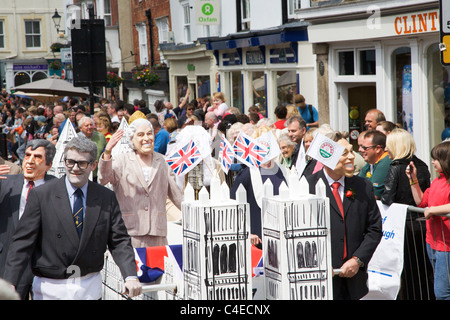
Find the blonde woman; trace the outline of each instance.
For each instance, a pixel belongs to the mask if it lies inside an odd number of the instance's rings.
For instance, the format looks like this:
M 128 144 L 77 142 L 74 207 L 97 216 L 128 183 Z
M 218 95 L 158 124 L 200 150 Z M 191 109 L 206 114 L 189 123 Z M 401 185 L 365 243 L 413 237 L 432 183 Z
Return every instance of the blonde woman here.
M 406 168 L 412 161 L 417 169 L 417 176 L 420 187 L 424 192 L 430 185 L 430 174 L 427 165 L 421 160 L 415 156 L 416 148 L 413 136 L 406 130 L 397 128 L 391 131 L 386 140 L 386 147 L 389 157 L 392 161 L 385 179 L 385 187 L 380 200 L 386 205 L 390 205 L 395 202 L 396 203 L 406 204 L 416 206 L 412 195 L 409 180 L 405 173 Z

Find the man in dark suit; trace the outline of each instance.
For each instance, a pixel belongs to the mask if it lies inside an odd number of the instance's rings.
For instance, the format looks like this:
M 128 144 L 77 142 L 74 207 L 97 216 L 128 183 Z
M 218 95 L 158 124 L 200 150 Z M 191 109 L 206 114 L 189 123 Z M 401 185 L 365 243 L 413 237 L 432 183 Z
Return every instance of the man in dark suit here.
M 333 296 L 335 300 L 349 299 L 354 300 L 360 299 L 368 293 L 367 281 L 368 279 L 367 266 L 382 237 L 382 225 L 381 216 L 374 195 L 373 187 L 366 179 L 353 175 L 355 158 L 351 144 L 338 132 L 334 132 L 329 136 L 332 140 L 345 147 L 344 151 L 336 167 L 332 169 L 326 166 L 320 171 L 307 178 L 310 186 L 310 193 L 314 194 L 316 184 L 321 178 L 326 186 L 326 195 L 330 199 L 331 239 L 332 269 L 340 269 L 340 273 L 333 276 Z
M 75 137 L 67 143 L 64 153 L 66 175 L 59 179 L 55 179 L 38 188 L 31 190 L 25 210 L 13 238 L 7 258 L 4 278 L 14 285 L 18 285 L 27 261 L 31 260 L 31 267 L 34 275 L 33 286 L 33 299 L 101 299 L 102 278 L 100 272 L 103 268 L 104 254 L 109 249 L 125 280 L 124 290 L 131 297 L 141 294 L 141 286 L 137 278 L 135 258 L 131 240 L 121 216 L 120 208 L 114 192 L 98 184 L 88 180 L 90 174 L 97 166 L 97 149 L 95 143 L 83 137 Z
M 0 185 L 0 278 L 2 278 L 4 273 L 7 253 L 14 233 L 20 218 L 22 216 L 30 187 L 35 188 L 56 177 L 46 174 L 52 165 L 52 161 L 56 151 L 54 145 L 49 141 L 41 139 L 35 139 L 29 141 L 26 146 L 24 159 L 22 163 L 22 168 L 23 174 L 18 174 L 1 176 Z M 18 284 L 16 290 L 23 300 L 28 300 L 33 277 L 30 267 L 27 267 Z M 0 171 L 0 175 L 6 173 L 6 171 Z

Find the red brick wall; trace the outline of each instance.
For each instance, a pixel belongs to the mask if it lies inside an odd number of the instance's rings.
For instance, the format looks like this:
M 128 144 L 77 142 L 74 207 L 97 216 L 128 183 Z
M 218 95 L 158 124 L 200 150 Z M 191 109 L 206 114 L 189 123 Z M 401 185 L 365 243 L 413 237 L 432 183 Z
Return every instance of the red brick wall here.
M 149 52 L 149 61 L 151 61 L 153 55 L 153 60 L 156 65 L 160 60 L 160 56 L 158 50 L 159 39 L 158 38 L 158 31 L 154 21 L 154 19 L 167 16 L 169 17 L 169 27 L 171 30 L 170 9 L 170 0 L 132 0 L 131 3 L 132 20 L 133 26 L 138 23 L 146 23 L 147 27 L 147 33 L 148 37 L 147 41 Z M 139 45 L 138 34 L 135 28 L 133 27 L 133 39 L 134 47 L 133 52 L 136 53 L 135 60 L 136 64 L 139 64 Z M 150 35 L 148 21 L 146 14 L 147 9 L 151 9 L 152 25 L 152 33 L 151 31 L 153 45 L 150 49 Z

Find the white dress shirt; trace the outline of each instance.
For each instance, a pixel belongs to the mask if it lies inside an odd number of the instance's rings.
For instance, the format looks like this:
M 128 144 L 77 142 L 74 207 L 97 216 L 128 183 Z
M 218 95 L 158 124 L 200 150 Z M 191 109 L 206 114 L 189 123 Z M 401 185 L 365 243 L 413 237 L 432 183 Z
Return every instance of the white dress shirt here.
M 29 180 L 24 179 L 21 196 L 20 200 L 19 215 L 19 219 L 22 217 L 25 207 L 29 190 Z M 45 179 L 42 179 L 34 181 L 34 188 L 39 186 L 45 183 Z
M 326 170 L 323 170 L 324 173 L 327 180 L 328 184 L 332 191 L 332 184 L 335 182 L 339 182 L 340 184 L 338 191 L 342 201 L 343 201 L 344 192 L 345 186 L 345 175 L 342 176 L 339 180 L 335 180 L 330 177 L 326 172 Z

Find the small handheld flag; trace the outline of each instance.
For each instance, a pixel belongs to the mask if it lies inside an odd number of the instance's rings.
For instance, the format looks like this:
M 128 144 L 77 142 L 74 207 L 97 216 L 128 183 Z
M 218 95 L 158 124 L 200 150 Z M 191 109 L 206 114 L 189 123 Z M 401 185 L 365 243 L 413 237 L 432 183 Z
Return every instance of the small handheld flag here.
M 250 167 L 259 167 L 264 159 L 268 151 L 267 147 L 250 138 L 249 136 L 242 132 L 241 131 L 236 139 L 233 146 L 236 158 L 244 164 Z
M 233 162 L 234 156 L 233 148 L 229 142 L 226 138 L 222 137 L 221 139 L 219 156 L 219 160 L 221 164 L 221 166 L 225 174 L 227 174 Z
M 203 159 L 200 152 L 193 140 L 192 140 L 185 145 L 185 146 L 178 150 L 177 150 L 166 157 L 166 161 L 171 169 L 172 169 L 177 176 L 188 173 L 191 170 Z

